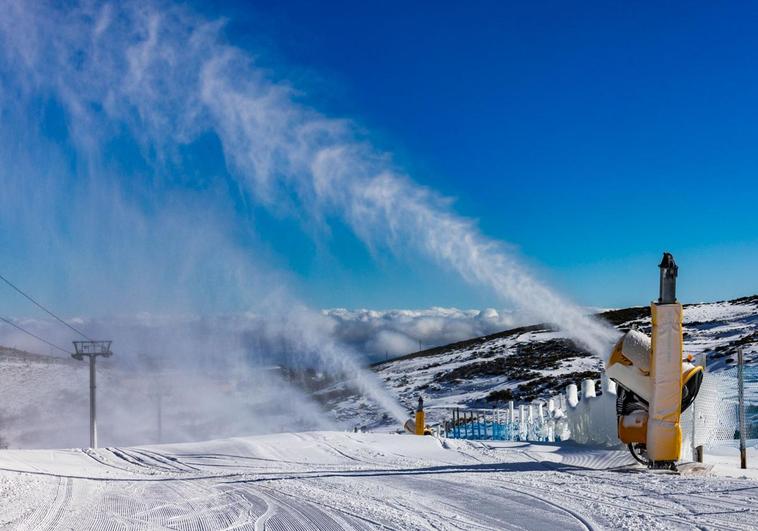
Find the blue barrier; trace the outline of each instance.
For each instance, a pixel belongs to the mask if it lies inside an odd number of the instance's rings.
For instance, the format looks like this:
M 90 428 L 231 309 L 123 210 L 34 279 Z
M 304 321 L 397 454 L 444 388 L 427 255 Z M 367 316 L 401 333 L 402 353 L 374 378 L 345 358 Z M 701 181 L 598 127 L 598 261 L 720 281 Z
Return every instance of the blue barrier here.
M 541 407 L 536 408 L 538 414 L 534 414 L 527 407 L 519 407 L 518 416 L 515 409 L 511 407 L 509 412 L 501 410 L 466 410 L 458 408 L 451 408 L 452 419 L 441 424 L 439 433 L 447 438 L 470 440 L 532 441 L 546 441 L 550 440 L 548 436 L 554 437 L 554 424 L 551 419 L 547 419 L 543 416 Z

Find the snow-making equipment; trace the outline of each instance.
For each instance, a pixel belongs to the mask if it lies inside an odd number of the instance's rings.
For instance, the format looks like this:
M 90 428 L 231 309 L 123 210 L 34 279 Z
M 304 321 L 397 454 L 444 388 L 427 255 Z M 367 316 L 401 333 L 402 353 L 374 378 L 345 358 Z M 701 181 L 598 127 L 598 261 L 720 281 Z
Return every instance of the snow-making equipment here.
M 675 469 L 680 456 L 682 436 L 680 422 L 681 413 L 691 405 L 698 393 L 703 380 L 703 368 L 683 359 L 682 305 L 676 300 L 676 281 L 678 274 L 678 268 L 671 253 L 664 253 L 660 267 L 660 287 L 658 301 L 651 303 L 652 337 L 636 330 L 630 330 L 617 342 L 606 365 L 606 374 L 618 384 L 616 408 L 618 437 L 629 449 L 635 459 L 653 469 Z
M 418 404 L 415 413 L 415 419 L 408 419 L 404 425 L 405 431 L 417 435 L 429 435 L 432 433 L 430 428 L 425 424 L 425 412 L 423 406 L 423 398 L 419 395 Z
M 415 431 L 416 435 L 425 435 L 425 413 L 423 407 L 423 398 L 419 395 L 418 401 L 418 405 L 416 410 L 415 421 Z

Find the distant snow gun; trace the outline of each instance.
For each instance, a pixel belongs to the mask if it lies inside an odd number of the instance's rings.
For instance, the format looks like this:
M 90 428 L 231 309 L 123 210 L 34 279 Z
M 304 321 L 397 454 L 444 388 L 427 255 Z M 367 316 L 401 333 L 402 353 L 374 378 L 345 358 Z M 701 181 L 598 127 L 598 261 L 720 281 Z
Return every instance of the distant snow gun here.
M 417 435 L 431 435 L 432 433 L 425 423 L 425 413 L 423 407 L 423 398 L 419 395 L 418 402 L 415 414 L 415 419 L 408 419 L 404 425 L 404 429 L 409 433 Z
M 682 305 L 676 301 L 676 281 L 678 269 L 671 253 L 664 253 L 660 267 L 660 289 L 658 302 L 651 303 L 652 338 L 637 330 L 628 331 L 616 344 L 606 365 L 606 373 L 618 386 L 616 406 L 618 437 L 627 446 L 636 460 L 650 468 L 676 470 L 676 464 L 680 457 L 682 435 L 680 424 L 681 413 L 690 406 L 698 394 L 703 378 L 703 369 L 683 359 Z

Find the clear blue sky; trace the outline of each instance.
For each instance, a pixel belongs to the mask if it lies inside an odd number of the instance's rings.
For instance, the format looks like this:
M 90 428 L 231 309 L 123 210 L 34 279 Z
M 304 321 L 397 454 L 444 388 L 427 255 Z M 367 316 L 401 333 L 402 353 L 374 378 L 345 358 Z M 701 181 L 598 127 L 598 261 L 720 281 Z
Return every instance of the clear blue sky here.
M 219 9 L 230 16 L 230 35 L 238 42 L 265 48 L 272 62 L 289 62 L 293 76 L 311 85 L 311 100 L 335 114 L 352 117 L 374 132 L 380 144 L 395 153 L 417 180 L 456 198 L 459 212 L 478 219 L 485 233 L 518 245 L 524 255 L 545 268 L 543 272 L 582 303 L 604 305 L 644 303 L 654 295 L 658 254 L 665 249 L 675 252 L 682 266 L 682 295 L 690 300 L 730 297 L 758 291 L 758 34 L 758 5 L 751 3 L 674 2 L 626 3 L 590 2 L 288 2 L 228 4 Z M 471 305 L 487 303 L 487 294 L 468 295 L 464 289 L 448 297 L 422 281 L 414 287 L 419 303 Z M 406 296 L 387 297 L 369 280 L 365 300 L 356 292 L 344 303 L 356 305 L 413 305 Z M 378 271 L 388 281 L 402 283 L 400 269 Z M 325 273 L 316 265 L 313 275 Z
M 686 301 L 724 299 L 758 292 L 758 31 L 758 4 L 736 2 L 626 3 L 598 2 L 460 2 L 252 1 L 197 5 L 209 18 L 227 17 L 227 37 L 233 44 L 257 53 L 261 63 L 299 89 L 308 104 L 328 115 L 353 119 L 417 181 L 455 199 L 455 211 L 477 220 L 484 234 L 511 243 L 553 284 L 582 304 L 605 306 L 644 304 L 656 296 L 657 264 L 662 250 L 674 252 L 682 269 L 680 295 Z M 312 240 L 296 222 L 257 211 L 240 214 L 255 217 L 258 234 L 276 266 L 293 271 L 297 290 L 315 307 L 504 306 L 487 291 L 469 287 L 450 273 L 414 259 L 374 256 L 344 227 L 336 225 L 326 248 Z M 199 151 L 191 160 L 207 162 L 210 173 L 219 173 L 220 153 L 212 140 L 192 144 Z M 129 144 L 113 146 L 113 156 L 129 167 Z M 9 268 L 23 286 L 23 262 Z M 237 197 L 237 209 L 255 208 Z
M 326 79 L 318 96 L 336 113 L 352 116 L 381 134 L 382 142 L 412 168 L 416 179 L 458 198 L 458 210 L 479 219 L 484 232 L 519 245 L 524 255 L 551 269 L 557 282 L 583 302 L 603 305 L 641 302 L 639 290 L 654 286 L 657 253 L 667 248 L 681 258 L 684 294 L 691 300 L 726 297 L 758 291 L 758 73 L 758 5 L 749 3 L 570 3 L 558 2 L 275 2 L 258 4 L 261 19 L 232 25 L 233 30 L 254 41 L 261 30 L 289 62 L 311 70 Z

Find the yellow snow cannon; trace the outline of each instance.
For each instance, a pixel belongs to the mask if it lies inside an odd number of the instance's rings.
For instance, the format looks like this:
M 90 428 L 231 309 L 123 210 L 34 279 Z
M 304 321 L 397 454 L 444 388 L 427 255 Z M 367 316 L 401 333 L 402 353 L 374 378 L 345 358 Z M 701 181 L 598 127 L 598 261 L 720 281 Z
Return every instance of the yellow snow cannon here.
M 617 426 L 619 439 L 627 445 L 634 458 L 650 468 L 676 470 L 676 462 L 680 459 L 681 443 L 680 415 L 692 404 L 698 393 L 703 380 L 703 368 L 683 360 L 682 307 L 676 300 L 675 292 L 678 269 L 671 254 L 665 252 L 660 266 L 660 295 L 658 301 L 651 304 L 652 328 L 652 338 L 636 330 L 628 331 L 616 344 L 606 364 L 606 375 L 617 383 Z
M 430 429 L 425 424 L 425 413 L 423 407 L 423 398 L 419 396 L 418 405 L 415 414 L 415 419 L 408 419 L 404 425 L 405 431 L 417 435 L 431 435 L 432 433 Z

